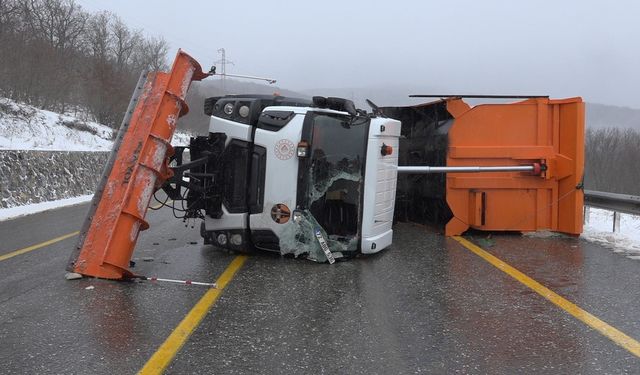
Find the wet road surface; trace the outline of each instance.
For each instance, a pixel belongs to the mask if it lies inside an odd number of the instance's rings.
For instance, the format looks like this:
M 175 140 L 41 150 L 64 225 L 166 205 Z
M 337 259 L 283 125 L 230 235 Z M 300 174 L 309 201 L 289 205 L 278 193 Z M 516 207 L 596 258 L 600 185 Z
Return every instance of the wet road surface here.
M 451 239 L 419 225 L 397 224 L 392 248 L 379 254 L 327 265 L 262 253 L 249 257 L 167 369 L 167 373 L 382 373 L 640 373 L 640 359 Z M 135 373 L 141 368 L 208 289 L 204 287 L 151 282 L 121 283 L 91 279 L 65 281 L 64 267 L 76 236 L 0 262 L 0 373 Z M 638 262 L 579 239 L 563 237 L 535 237 L 476 234 L 465 237 L 597 317 L 636 339 L 640 339 L 640 298 Z M 165 209 L 147 214 L 152 228 L 142 234 L 135 252 L 136 271 L 142 275 L 210 282 L 218 278 L 236 256 L 202 244 L 197 229 L 186 228 Z M 79 230 L 87 208 L 86 204 L 0 222 L 0 255 Z

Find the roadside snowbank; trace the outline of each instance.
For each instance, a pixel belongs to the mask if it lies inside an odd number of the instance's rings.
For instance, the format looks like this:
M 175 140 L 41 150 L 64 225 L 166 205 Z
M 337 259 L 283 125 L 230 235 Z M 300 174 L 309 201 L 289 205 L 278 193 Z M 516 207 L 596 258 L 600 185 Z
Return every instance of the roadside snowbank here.
M 85 195 L 83 196 L 52 201 L 26 205 L 8 208 L 0 209 L 0 221 L 41 212 L 51 210 L 57 208 L 75 205 L 90 201 L 94 195 Z
M 584 229 L 581 237 L 589 241 L 595 242 L 618 253 L 623 253 L 630 258 L 640 260 L 640 217 L 621 213 L 620 232 L 612 233 L 613 223 L 613 212 L 601 209 L 594 208 L 590 208 L 590 214 L 589 223 L 584 224 Z

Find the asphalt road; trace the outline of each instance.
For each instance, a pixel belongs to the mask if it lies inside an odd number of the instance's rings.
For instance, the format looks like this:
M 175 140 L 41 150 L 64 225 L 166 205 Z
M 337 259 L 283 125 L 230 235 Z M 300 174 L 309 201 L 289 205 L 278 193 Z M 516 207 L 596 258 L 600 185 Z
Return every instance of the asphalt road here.
M 167 374 L 199 373 L 325 373 L 372 374 L 429 373 L 640 373 L 640 359 L 623 347 L 450 238 L 446 238 L 423 226 L 402 223 L 395 227 L 394 246 L 382 253 L 329 265 L 265 254 L 251 255 L 168 366 Z M 74 236 L 0 261 L 0 373 L 128 374 L 138 372 L 209 289 L 203 286 L 145 282 L 117 282 L 92 279 L 65 281 L 64 266 L 78 236 Z M 559 237 L 542 238 L 495 234 L 488 240 L 485 234 L 465 237 L 474 243 L 633 339 L 640 339 L 640 288 L 639 262 L 575 238 Z M 147 214 L 152 228 L 141 235 L 134 257 L 136 272 L 143 275 L 211 282 L 217 279 L 237 256 L 202 244 L 197 229 L 187 228 L 165 209 Z M 77 231 L 88 208 L 86 204 L 0 222 L 0 256 Z

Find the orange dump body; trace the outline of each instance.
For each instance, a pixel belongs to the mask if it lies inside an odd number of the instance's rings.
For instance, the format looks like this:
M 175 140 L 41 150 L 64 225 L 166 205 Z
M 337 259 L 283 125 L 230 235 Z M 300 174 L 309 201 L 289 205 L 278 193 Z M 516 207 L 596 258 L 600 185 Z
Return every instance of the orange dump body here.
M 124 121 L 111 159 L 92 203 L 92 207 L 81 232 L 78 244 L 67 269 L 83 275 L 111 279 L 121 279 L 133 276 L 129 269 L 129 264 L 139 232 L 149 227 L 144 218 L 152 195 L 170 175 L 166 160 L 173 152 L 170 142 L 175 131 L 177 118 L 188 111 L 184 99 L 191 82 L 206 77 L 198 63 L 186 53 L 179 50 L 170 73 L 156 72 L 148 74 L 145 84 L 138 88 L 130 106 L 130 117 Z
M 584 160 L 584 104 L 580 98 L 557 100 L 536 98 L 509 104 L 488 104 L 471 107 L 459 99 L 447 100 L 447 110 L 455 118 L 448 138 L 447 166 L 470 166 L 521 165 L 537 163 L 546 164 L 547 170 L 538 175 L 523 172 L 470 174 L 458 173 L 448 173 L 446 180 L 446 200 L 454 216 L 446 225 L 446 235 L 458 235 L 470 228 L 491 231 L 526 231 L 549 230 L 576 235 L 582 233 L 583 197 L 582 183 Z

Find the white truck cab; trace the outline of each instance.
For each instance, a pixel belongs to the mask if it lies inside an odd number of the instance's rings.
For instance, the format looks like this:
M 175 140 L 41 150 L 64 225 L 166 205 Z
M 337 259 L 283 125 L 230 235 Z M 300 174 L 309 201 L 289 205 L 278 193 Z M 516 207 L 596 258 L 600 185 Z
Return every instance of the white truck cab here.
M 218 145 L 218 165 L 207 167 L 213 180 L 209 186 L 220 186 L 206 205 L 201 231 L 206 243 L 237 250 L 259 249 L 304 256 L 319 262 L 364 253 L 376 253 L 392 243 L 392 230 L 397 174 L 400 121 L 374 116 L 355 109 L 352 102 L 344 99 L 315 97 L 313 101 L 280 97 L 254 95 L 230 96 L 206 99 L 205 112 L 211 116 L 208 140 L 191 146 L 192 157 L 201 155 L 212 144 Z

